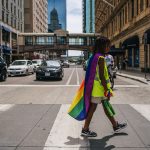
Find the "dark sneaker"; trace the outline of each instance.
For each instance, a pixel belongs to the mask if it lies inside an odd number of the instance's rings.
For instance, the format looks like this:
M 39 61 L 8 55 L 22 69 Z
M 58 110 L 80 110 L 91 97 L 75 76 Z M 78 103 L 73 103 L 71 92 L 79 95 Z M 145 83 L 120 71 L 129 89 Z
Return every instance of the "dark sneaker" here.
M 88 130 L 86 130 L 82 129 L 81 134 L 81 136 L 90 137 L 96 137 L 97 135 L 98 134 L 92 131 Z
M 127 123 L 117 123 L 117 126 L 115 127 L 113 127 L 114 132 L 118 132 L 122 129 L 123 129 L 127 127 Z

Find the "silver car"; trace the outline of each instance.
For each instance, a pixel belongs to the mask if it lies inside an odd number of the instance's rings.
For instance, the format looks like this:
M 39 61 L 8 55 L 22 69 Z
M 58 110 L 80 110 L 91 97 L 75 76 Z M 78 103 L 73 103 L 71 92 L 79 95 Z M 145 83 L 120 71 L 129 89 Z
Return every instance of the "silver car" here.
M 8 74 L 8 76 L 12 76 L 23 75 L 29 75 L 27 74 L 32 73 L 33 75 L 34 71 L 34 67 L 32 63 L 32 61 L 28 60 L 17 60 L 15 61 L 9 66 L 7 70 Z

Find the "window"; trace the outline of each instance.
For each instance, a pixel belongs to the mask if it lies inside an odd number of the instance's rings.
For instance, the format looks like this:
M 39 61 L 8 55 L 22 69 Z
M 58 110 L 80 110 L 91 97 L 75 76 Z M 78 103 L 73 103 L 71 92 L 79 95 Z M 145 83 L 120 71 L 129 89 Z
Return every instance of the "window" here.
M 26 36 L 25 39 L 25 45 L 32 45 L 33 43 L 33 38 L 30 36 Z
M 6 1 L 6 8 L 8 11 L 8 1 Z
M 10 15 L 6 14 L 6 21 L 7 25 L 9 21 L 9 16 Z
M 14 15 L 16 15 L 16 6 L 14 6 Z
M 11 26 L 13 26 L 13 16 L 11 16 Z
M 4 21 L 5 18 L 5 14 L 3 10 L 2 12 L 2 21 L 5 22 L 5 19 Z
M 11 13 L 13 13 L 13 3 L 11 3 Z
M 134 0 L 131 0 L 131 18 L 135 17 L 134 16 Z
M 149 0 L 146 0 L 146 6 L 148 9 L 149 5 Z
M 2 0 L 2 6 L 4 6 L 4 0 Z
M 137 3 L 137 10 L 136 8 L 137 12 L 136 14 L 138 15 L 139 13 L 139 0 L 137 0 L 136 5 Z
M 142 12 L 144 8 L 143 9 L 144 5 L 143 0 L 140 0 L 140 11 Z

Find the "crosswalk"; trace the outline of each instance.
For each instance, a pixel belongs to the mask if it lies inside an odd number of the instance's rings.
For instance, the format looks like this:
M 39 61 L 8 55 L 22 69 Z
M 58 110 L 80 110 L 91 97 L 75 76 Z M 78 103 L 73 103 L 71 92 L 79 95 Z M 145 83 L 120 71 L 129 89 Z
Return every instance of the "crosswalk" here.
M 84 122 L 79 122 L 71 118 L 67 113 L 70 104 L 56 105 L 7 105 L 0 105 L 0 150 L 15 150 L 13 149 L 22 150 L 83 150 L 99 150 L 103 149 L 130 150 L 141 150 L 150 149 L 150 105 L 136 104 L 130 104 L 132 105 L 124 104 L 117 104 L 113 105 L 115 109 L 116 113 L 116 119 L 120 122 L 124 121 L 128 123 L 128 127 L 116 135 L 113 131 L 110 123 L 104 114 L 101 105 L 97 109 L 92 120 L 90 128 L 98 133 L 98 137 L 94 138 L 86 138 L 79 136 Z

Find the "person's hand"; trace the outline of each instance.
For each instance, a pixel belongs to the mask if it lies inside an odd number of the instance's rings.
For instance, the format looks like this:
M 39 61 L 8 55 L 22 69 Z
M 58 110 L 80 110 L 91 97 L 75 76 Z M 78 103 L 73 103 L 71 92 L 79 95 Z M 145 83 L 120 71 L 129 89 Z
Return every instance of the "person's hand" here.
M 108 90 L 104 92 L 104 96 L 108 98 L 110 101 L 110 97 L 114 95 L 109 91 L 111 90 Z

